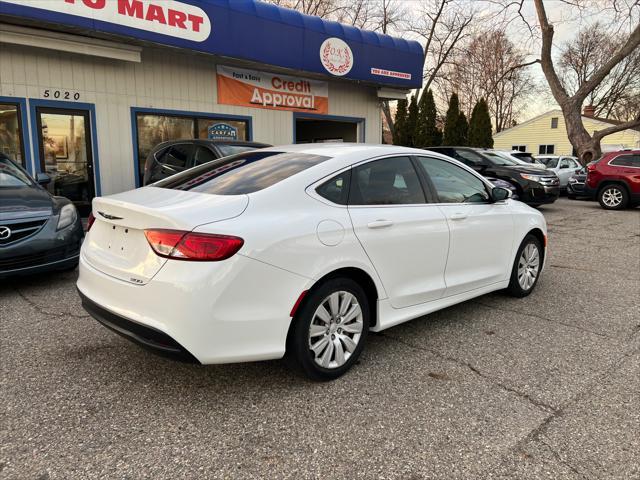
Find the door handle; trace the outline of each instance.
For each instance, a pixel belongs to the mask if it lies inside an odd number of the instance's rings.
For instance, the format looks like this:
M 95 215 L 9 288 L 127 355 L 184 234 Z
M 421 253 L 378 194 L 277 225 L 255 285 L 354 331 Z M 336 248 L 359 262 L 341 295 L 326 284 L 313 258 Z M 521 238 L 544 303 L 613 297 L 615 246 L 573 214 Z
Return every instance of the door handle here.
M 389 220 L 384 220 L 380 219 L 369 223 L 367 225 L 368 228 L 374 229 L 388 227 L 393 225 L 393 222 Z
M 461 212 L 456 212 L 451 215 L 451 220 L 463 220 L 467 218 L 467 213 Z

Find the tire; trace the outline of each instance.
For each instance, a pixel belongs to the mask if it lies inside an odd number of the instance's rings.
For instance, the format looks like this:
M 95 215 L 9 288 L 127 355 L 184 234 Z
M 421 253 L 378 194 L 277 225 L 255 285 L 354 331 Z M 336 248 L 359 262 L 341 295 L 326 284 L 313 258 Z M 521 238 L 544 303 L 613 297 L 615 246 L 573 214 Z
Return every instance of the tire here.
M 603 209 L 612 210 L 621 210 L 627 207 L 629 200 L 629 196 L 625 188 L 618 184 L 610 184 L 601 188 L 598 194 L 598 201 Z
M 540 240 L 532 234 L 528 234 L 524 239 L 517 252 L 511 272 L 510 282 L 506 290 L 511 296 L 520 298 L 528 296 L 534 289 L 540 276 L 543 263 L 543 258 L 544 252 Z M 532 249 L 535 249 L 537 256 L 534 254 Z M 535 275 L 531 279 L 531 273 Z M 537 263 L 534 261 L 537 257 Z
M 364 291 L 356 282 L 348 278 L 333 278 L 310 291 L 294 319 L 288 339 L 287 356 L 290 363 L 301 370 L 308 377 L 314 380 L 333 380 L 347 372 L 357 360 L 366 342 L 370 321 L 370 312 L 368 300 Z M 331 302 L 331 298 L 338 299 L 337 312 L 336 304 Z M 350 331 L 343 330 L 341 325 L 347 325 Z M 315 351 L 311 349 L 312 344 L 317 347 Z M 313 336 L 311 336 L 312 324 L 314 329 Z M 326 321 L 320 317 L 325 317 Z

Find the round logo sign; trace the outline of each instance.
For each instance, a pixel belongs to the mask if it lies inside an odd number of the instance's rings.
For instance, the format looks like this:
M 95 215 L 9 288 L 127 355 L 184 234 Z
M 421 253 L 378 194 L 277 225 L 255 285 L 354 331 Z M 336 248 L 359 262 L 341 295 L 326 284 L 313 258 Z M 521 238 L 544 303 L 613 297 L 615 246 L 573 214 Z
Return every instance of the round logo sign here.
M 350 72 L 353 65 L 353 54 L 347 43 L 338 38 L 333 37 L 325 40 L 320 47 L 320 55 L 321 63 L 328 72 L 336 76 L 343 76 Z

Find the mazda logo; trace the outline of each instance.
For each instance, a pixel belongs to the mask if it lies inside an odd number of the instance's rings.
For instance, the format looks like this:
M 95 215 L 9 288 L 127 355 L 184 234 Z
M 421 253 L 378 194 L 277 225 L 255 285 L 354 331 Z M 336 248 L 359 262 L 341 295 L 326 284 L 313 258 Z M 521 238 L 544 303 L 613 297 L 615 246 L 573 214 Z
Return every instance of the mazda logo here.
M 11 234 L 12 233 L 10 228 L 5 226 L 0 226 L 0 240 L 5 240 L 10 238 Z

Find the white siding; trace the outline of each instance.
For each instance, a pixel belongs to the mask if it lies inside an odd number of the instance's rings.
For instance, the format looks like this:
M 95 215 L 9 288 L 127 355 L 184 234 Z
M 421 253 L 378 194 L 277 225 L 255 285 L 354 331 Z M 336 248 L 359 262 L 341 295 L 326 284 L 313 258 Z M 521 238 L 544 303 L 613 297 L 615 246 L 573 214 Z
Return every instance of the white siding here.
M 134 169 L 131 116 L 131 107 L 148 108 L 251 116 L 253 120 L 253 140 L 274 144 L 287 144 L 293 141 L 293 112 L 239 107 L 217 104 L 215 64 L 213 59 L 167 49 L 144 48 L 142 52 L 142 64 L 42 49 L 1 44 L 0 53 L 0 96 L 43 99 L 45 89 L 58 89 L 81 93 L 78 102 L 95 104 L 98 149 L 102 194 L 110 194 L 134 187 Z M 365 140 L 376 144 L 381 141 L 381 120 L 375 88 L 343 82 L 331 81 L 329 87 L 329 114 L 333 115 L 365 118 Z M 35 145 L 25 145 L 32 153 L 31 157 L 36 161 L 37 149 Z

